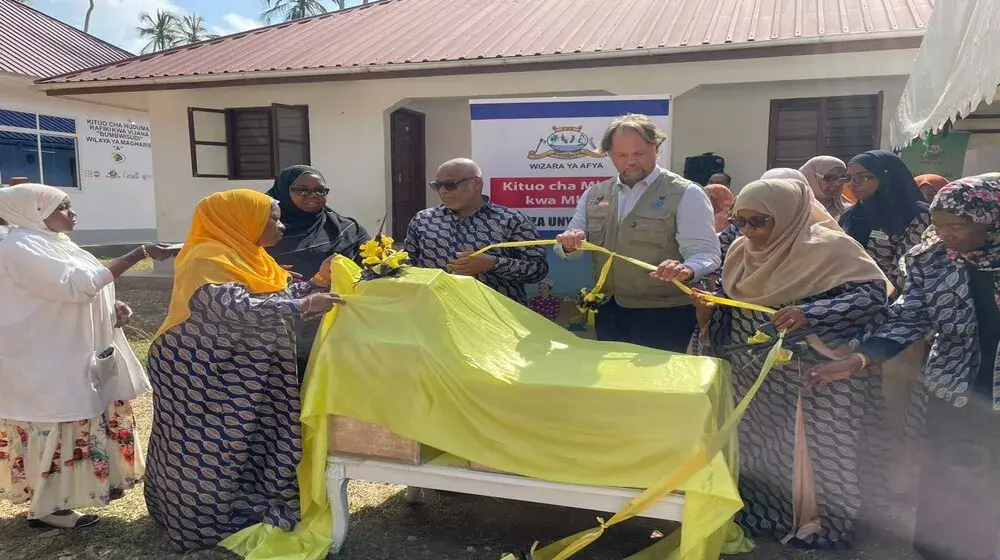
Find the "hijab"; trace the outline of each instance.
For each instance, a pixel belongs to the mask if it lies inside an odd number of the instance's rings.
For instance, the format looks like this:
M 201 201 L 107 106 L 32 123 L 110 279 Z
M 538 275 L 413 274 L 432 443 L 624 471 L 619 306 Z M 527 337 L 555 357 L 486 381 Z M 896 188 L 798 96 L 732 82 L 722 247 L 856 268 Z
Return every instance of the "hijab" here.
M 923 174 L 914 178 L 914 181 L 918 188 L 918 189 L 925 184 L 931 186 L 935 195 L 947 185 L 949 180 L 942 176 L 934 174 Z
M 846 164 L 838 158 L 831 156 L 817 156 L 806 162 L 800 169 L 800 171 L 813 191 L 814 195 L 818 196 L 822 194 L 820 180 L 829 173 L 836 169 L 844 169 L 846 173 Z M 823 204 L 834 218 L 839 218 L 853 202 L 843 196 L 839 196 L 834 198 L 829 207 Z
M 285 235 L 279 243 L 267 250 L 279 263 L 291 266 L 293 270 L 308 279 L 318 272 L 324 260 L 332 254 L 340 254 L 353 260 L 357 258 L 360 244 L 370 239 L 368 233 L 357 221 L 339 214 L 326 207 L 316 213 L 305 212 L 292 201 L 290 188 L 302 174 L 313 174 L 322 178 L 322 174 L 315 168 L 303 165 L 296 165 L 284 169 L 278 176 L 268 194 L 279 202 L 283 222 L 286 227 Z
M 790 168 L 774 168 L 769 170 L 768 170 L 761 176 L 761 180 L 783 179 L 784 180 L 795 180 L 807 184 L 809 183 L 801 171 Z
M 737 197 L 734 211 L 751 210 L 773 217 L 774 228 L 766 246 L 759 249 L 752 249 L 744 235 L 733 242 L 725 260 L 722 276 L 723 286 L 728 297 L 754 304 L 776 307 L 788 305 L 825 292 L 849 282 L 879 280 L 888 284 L 888 280 L 869 255 L 837 225 L 815 200 L 811 189 L 805 182 L 777 179 L 755 181 L 743 188 Z
M 916 217 L 928 210 L 928 206 L 917 186 L 910 171 L 899 156 L 887 150 L 872 150 L 854 157 L 848 163 L 862 166 L 878 179 L 880 183 L 878 189 L 872 197 L 864 201 L 860 200 L 843 215 L 841 223 L 847 233 L 866 248 L 873 230 L 880 230 L 890 235 L 902 233 Z
M 0 216 L 12 226 L 45 233 L 54 234 L 43 222 L 59 207 L 68 196 L 65 192 L 57 188 L 41 184 L 27 183 L 17 185 L 4 188 L 0 188 Z M 60 237 L 69 238 L 63 234 L 57 234 Z
M 724 185 L 718 184 L 709 184 L 704 188 L 711 201 L 715 218 L 715 229 L 717 233 L 720 232 L 727 227 L 728 223 L 729 212 L 722 212 L 725 206 L 731 206 L 734 201 L 734 196 L 729 188 Z
M 970 265 L 982 271 L 993 273 L 996 289 L 997 302 L 1000 306 L 1000 172 L 965 178 L 949 183 L 939 191 L 930 207 L 931 211 L 944 211 L 964 218 L 974 223 L 986 226 L 986 244 L 976 252 L 960 253 L 948 248 L 947 253 L 949 258 L 958 263 Z M 925 233 L 923 243 L 918 251 L 922 252 L 941 242 L 935 228 L 932 224 Z
M 211 194 L 196 205 L 191 228 L 174 266 L 174 283 L 168 315 L 159 330 L 157 336 L 188 319 L 190 315 L 189 301 L 196 291 L 206 284 L 236 283 L 245 286 L 248 291 L 254 294 L 278 292 L 287 289 L 289 275 L 257 242 L 267 223 L 272 209 L 272 199 L 264 193 L 247 189 L 238 189 Z

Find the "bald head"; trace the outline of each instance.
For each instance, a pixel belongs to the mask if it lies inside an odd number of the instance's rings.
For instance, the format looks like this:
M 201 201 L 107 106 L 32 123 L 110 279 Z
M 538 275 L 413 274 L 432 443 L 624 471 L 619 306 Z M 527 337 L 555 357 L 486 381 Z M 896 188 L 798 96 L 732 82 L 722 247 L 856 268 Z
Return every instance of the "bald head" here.
M 435 180 L 435 189 L 444 206 L 463 215 L 470 214 L 483 205 L 482 193 L 483 187 L 482 170 L 472 159 L 457 158 L 446 162 L 437 169 Z
M 442 174 L 446 174 L 450 177 L 464 178 L 477 177 L 482 177 L 482 172 L 477 163 L 470 159 L 464 158 L 456 158 L 443 163 L 438 169 L 436 175 L 438 180 L 441 180 Z M 458 179 L 449 179 L 453 181 Z

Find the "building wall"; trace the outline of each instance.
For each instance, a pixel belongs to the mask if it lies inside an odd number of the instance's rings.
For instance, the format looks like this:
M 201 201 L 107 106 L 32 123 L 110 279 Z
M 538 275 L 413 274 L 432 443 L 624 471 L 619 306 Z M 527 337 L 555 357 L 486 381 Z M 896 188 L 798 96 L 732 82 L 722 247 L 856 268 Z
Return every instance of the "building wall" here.
M 104 244 L 146 241 L 156 239 L 156 220 L 154 204 L 154 181 L 134 181 L 123 178 L 115 179 L 85 179 L 81 176 L 88 165 L 80 147 L 82 140 L 81 119 L 101 119 L 146 121 L 148 114 L 49 96 L 31 89 L 31 81 L 19 76 L 0 75 L 0 109 L 4 109 L 77 119 L 78 172 L 83 183 L 82 189 L 66 189 L 79 216 L 77 229 L 72 236 L 78 242 L 84 244 Z M 11 178 L 3 177 L 4 183 Z
M 239 187 L 268 188 L 269 181 L 230 181 L 225 179 L 192 177 L 186 108 L 228 108 L 283 104 L 306 104 L 310 110 L 312 163 L 327 176 L 333 206 L 373 229 L 386 213 L 391 187 L 388 165 L 388 115 L 395 109 L 404 106 L 427 114 L 427 169 L 429 177 L 442 161 L 471 154 L 467 100 L 476 97 L 575 95 L 585 91 L 618 94 L 670 94 L 676 96 L 673 168 L 682 168 L 684 156 L 715 150 L 725 156 L 737 182 L 745 182 L 760 174 L 766 162 L 766 143 L 770 98 L 886 92 L 884 114 L 891 114 L 913 60 L 914 50 L 881 52 L 878 57 L 862 53 L 573 70 L 300 84 L 174 90 L 116 95 L 117 103 L 148 107 L 154 145 L 154 168 L 161 186 L 156 192 L 157 226 L 160 240 L 180 240 L 186 235 L 193 207 L 200 198 L 215 191 Z

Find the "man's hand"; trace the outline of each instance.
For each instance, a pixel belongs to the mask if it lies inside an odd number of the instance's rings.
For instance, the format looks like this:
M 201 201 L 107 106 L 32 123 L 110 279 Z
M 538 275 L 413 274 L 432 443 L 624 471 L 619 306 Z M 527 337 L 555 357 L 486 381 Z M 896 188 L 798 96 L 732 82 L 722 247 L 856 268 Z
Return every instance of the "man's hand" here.
M 563 248 L 564 252 L 572 252 L 581 248 L 586 238 L 586 232 L 578 229 L 572 229 L 557 235 L 556 240 Z
M 115 321 L 114 328 L 122 328 L 128 324 L 132 315 L 132 311 L 126 303 L 119 301 L 114 302 Z
M 694 271 L 688 266 L 675 260 L 666 260 L 659 265 L 656 271 L 650 273 L 650 277 L 669 282 L 674 280 L 684 282 L 691 281 L 694 277 Z
M 496 267 L 496 258 L 485 253 L 474 256 L 470 256 L 473 252 L 460 252 L 457 259 L 450 262 L 449 267 L 452 273 L 464 276 L 475 276 L 489 271 Z

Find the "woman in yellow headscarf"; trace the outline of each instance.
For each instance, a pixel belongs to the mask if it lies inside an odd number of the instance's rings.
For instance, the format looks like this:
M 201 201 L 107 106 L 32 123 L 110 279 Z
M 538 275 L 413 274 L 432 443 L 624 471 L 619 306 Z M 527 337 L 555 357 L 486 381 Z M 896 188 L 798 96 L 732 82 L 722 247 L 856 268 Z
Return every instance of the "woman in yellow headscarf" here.
M 244 528 L 262 522 L 289 530 L 299 521 L 296 468 L 303 452 L 299 425 L 300 399 L 296 363 L 296 326 L 302 319 L 322 315 L 342 300 L 317 281 L 289 284 L 289 274 L 263 249 L 279 241 L 284 228 L 277 203 L 263 193 L 242 189 L 212 194 L 197 204 L 190 233 L 175 265 L 175 278 L 169 313 L 149 351 L 148 368 L 155 405 L 144 494 L 151 517 L 166 531 L 175 549 L 182 551 L 211 546 Z

